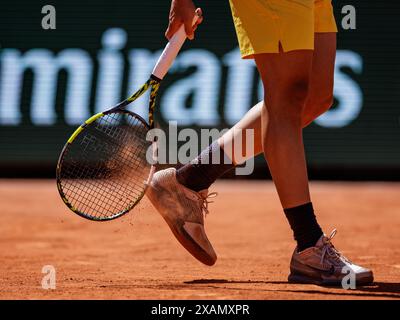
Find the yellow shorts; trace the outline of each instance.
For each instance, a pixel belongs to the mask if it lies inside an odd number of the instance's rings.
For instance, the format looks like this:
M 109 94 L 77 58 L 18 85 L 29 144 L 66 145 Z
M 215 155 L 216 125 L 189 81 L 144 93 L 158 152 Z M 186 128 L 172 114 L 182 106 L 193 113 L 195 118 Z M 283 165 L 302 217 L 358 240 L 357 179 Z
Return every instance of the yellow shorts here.
M 243 58 L 252 58 L 253 54 L 268 53 L 279 53 L 279 43 L 284 52 L 295 50 L 314 49 L 314 33 L 323 32 L 337 32 L 337 29 L 332 7 L 331 0 L 230 0 L 231 9 L 241 52 Z

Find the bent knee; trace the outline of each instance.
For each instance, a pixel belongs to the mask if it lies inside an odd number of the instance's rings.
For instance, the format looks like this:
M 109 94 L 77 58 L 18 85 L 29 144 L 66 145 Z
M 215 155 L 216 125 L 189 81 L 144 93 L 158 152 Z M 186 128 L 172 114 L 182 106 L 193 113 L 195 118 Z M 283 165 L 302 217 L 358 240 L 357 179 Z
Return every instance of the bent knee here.
M 321 115 L 331 108 L 334 102 L 333 92 L 328 94 L 322 95 L 320 94 L 311 96 L 307 99 L 303 114 L 302 119 L 303 126 L 307 126 L 314 120 Z
M 292 121 L 301 121 L 302 116 L 305 105 L 307 100 L 308 92 L 308 80 L 304 79 L 305 80 L 296 80 L 286 84 L 286 85 L 272 92 L 270 96 L 270 101 L 266 100 L 266 106 L 269 115 L 272 119 L 271 120 L 275 119 L 279 121 Z
M 321 114 L 329 109 L 333 105 L 334 99 L 333 93 L 328 93 L 330 94 L 320 95 L 313 99 L 311 98 L 310 100 L 310 104 L 313 104 L 313 109 L 321 110 Z M 306 106 L 308 103 L 307 101 Z
M 288 84 L 285 89 L 282 93 L 282 98 L 287 99 L 293 104 L 296 105 L 305 105 L 309 92 L 309 83 L 308 78 L 304 77 L 304 78 L 297 79 Z

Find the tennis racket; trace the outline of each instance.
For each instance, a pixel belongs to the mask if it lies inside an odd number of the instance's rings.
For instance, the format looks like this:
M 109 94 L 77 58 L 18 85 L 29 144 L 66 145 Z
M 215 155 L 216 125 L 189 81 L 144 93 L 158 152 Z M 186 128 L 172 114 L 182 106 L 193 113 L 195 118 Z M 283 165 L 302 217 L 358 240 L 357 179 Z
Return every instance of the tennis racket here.
M 143 197 L 155 170 L 154 163 L 156 162 L 157 148 L 155 139 L 149 139 L 148 134 L 154 126 L 154 114 L 156 98 L 160 83 L 169 69 L 186 39 L 186 35 L 183 25 L 167 44 L 156 64 L 149 79 L 141 88 L 128 98 L 110 109 L 94 115 L 77 128 L 68 140 L 60 154 L 56 170 L 57 188 L 62 199 L 69 209 L 80 216 L 90 220 L 101 221 L 111 220 L 120 217 L 131 210 Z M 140 115 L 125 109 L 133 102 L 150 89 L 148 124 Z M 193 23 L 200 17 L 201 11 L 197 10 Z

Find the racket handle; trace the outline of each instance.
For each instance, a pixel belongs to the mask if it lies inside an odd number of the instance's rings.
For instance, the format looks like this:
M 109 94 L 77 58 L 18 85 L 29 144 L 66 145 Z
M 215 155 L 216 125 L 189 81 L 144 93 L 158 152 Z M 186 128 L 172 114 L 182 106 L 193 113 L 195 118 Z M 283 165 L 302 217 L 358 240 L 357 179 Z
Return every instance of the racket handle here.
M 164 49 L 155 66 L 151 74 L 160 80 L 162 80 L 168 71 L 179 52 L 185 41 L 187 37 L 185 30 L 184 25 L 182 25 L 177 32 L 173 35 Z M 193 20 L 193 25 L 198 20 L 199 14 L 197 10 Z

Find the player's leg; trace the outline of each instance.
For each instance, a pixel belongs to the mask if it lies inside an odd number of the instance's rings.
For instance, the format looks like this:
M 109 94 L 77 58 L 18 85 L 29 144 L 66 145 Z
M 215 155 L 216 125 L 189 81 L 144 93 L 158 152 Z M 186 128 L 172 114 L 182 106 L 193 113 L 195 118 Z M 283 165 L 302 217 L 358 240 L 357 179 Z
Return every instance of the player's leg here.
M 297 50 L 289 52 L 283 52 L 276 54 L 259 54 L 255 55 L 256 64 L 264 84 L 264 105 L 261 116 L 262 138 L 263 150 L 283 208 L 286 216 L 293 231 L 299 249 L 303 250 L 314 245 L 323 233 L 316 220 L 310 198 L 306 162 L 302 134 L 302 116 L 308 94 L 312 66 L 313 50 Z
M 334 72 L 336 52 L 336 32 L 327 32 L 325 33 L 315 33 L 314 49 L 312 66 L 312 70 L 310 78 L 310 82 L 309 91 L 305 107 L 303 111 L 302 122 L 303 127 L 307 126 L 319 116 L 328 110 L 332 106 L 333 100 Z
M 263 149 L 283 207 L 288 208 L 296 207 L 310 202 L 306 164 L 302 135 L 302 114 L 307 98 L 312 67 L 313 50 L 296 50 L 296 51 L 267 54 L 255 54 L 255 61 L 264 85 L 264 98 L 265 104 L 262 110 L 261 119 Z
M 177 170 L 177 178 L 180 183 L 195 191 L 199 191 L 207 189 L 220 177 L 229 170 L 249 159 L 262 152 L 261 125 L 260 117 L 263 101 L 261 101 L 247 112 L 244 117 L 221 137 L 215 141 L 208 147 L 197 157 Z M 253 130 L 254 135 L 253 146 L 252 150 L 248 150 L 245 145 L 246 141 L 246 130 Z M 241 155 L 240 159 L 234 159 L 235 152 Z M 235 151 L 236 147 L 239 150 Z
M 249 110 L 247 112 L 239 121 L 222 136 L 218 139 L 218 143 L 232 161 L 234 165 L 239 165 L 246 161 L 263 152 L 261 124 L 261 113 L 264 105 L 264 101 L 260 101 Z M 248 130 L 253 130 L 253 149 L 248 150 L 245 145 L 245 135 Z M 235 149 L 238 148 L 241 155 L 241 159 L 235 159 Z M 219 178 L 220 176 L 215 177 Z
M 336 52 L 336 32 L 327 32 L 325 33 L 316 33 L 315 35 L 312 65 L 308 94 L 301 120 L 303 128 L 307 126 L 319 116 L 328 110 L 332 106 L 333 100 L 334 68 Z M 263 149 L 261 139 L 261 114 L 264 102 L 260 101 L 247 112 L 244 117 L 222 136 L 219 140 L 219 144 L 228 146 L 235 145 L 235 141 L 239 141 L 241 137 L 239 137 L 246 129 L 250 129 L 254 130 L 254 154 L 244 154 L 245 160 L 262 153 Z M 240 164 L 240 162 L 234 161 L 235 164 Z M 229 156 L 234 160 L 232 155 Z

